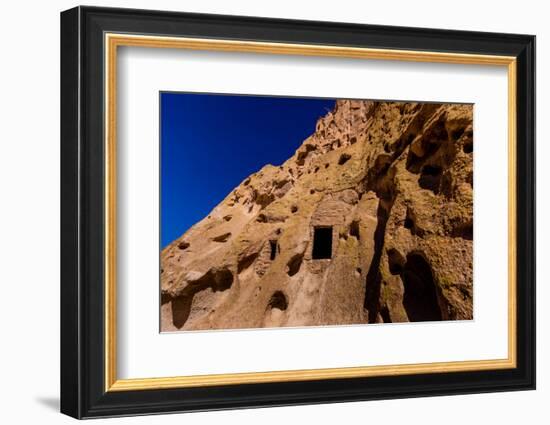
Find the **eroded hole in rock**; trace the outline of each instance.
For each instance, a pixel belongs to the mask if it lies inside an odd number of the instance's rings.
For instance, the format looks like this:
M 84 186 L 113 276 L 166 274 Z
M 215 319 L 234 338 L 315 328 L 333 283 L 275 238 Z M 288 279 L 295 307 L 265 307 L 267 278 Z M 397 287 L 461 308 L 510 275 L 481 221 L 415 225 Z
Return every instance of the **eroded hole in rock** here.
M 357 141 L 357 140 L 356 136 L 352 136 L 350 139 L 350 144 L 352 145 L 356 143 Z
M 315 146 L 310 144 L 306 144 L 305 147 L 305 151 L 300 151 L 297 156 L 297 163 L 299 166 L 303 166 L 305 164 L 305 160 L 311 151 L 315 150 L 316 148 Z
M 224 291 L 228 289 L 232 286 L 233 280 L 233 275 L 231 271 L 225 267 L 221 269 L 215 269 L 211 270 L 201 279 L 201 283 L 211 288 L 215 291 Z
M 180 241 L 177 246 L 180 250 L 184 250 L 190 247 L 190 243 L 185 241 Z
M 303 254 L 296 254 L 288 261 L 287 266 L 287 273 L 289 276 L 293 276 L 298 273 L 301 267 L 303 259 Z
M 227 222 L 228 222 L 232 219 L 232 215 L 227 215 L 223 217 L 223 220 Z
M 394 275 L 397 275 L 401 273 L 406 262 L 406 260 L 400 252 L 396 248 L 392 248 L 387 251 L 389 271 Z
M 422 170 L 419 180 L 419 184 L 421 188 L 430 190 L 436 194 L 439 192 L 440 185 L 442 176 L 442 168 L 438 166 L 432 165 L 425 165 Z
M 319 166 L 315 167 L 314 172 L 315 173 L 317 173 L 319 171 L 319 167 L 317 167 Z
M 213 240 L 213 241 L 222 243 L 227 241 L 230 237 L 231 236 L 231 232 L 227 232 L 227 233 L 222 234 L 211 239 Z
M 297 158 L 297 163 L 299 166 L 303 166 L 305 163 L 305 159 L 307 156 L 307 152 L 299 152 Z
M 274 184 L 275 188 L 280 189 L 284 187 L 288 182 L 289 184 L 289 180 L 285 179 L 278 181 Z
M 312 195 L 315 193 L 315 189 L 311 189 L 310 192 L 311 196 Z
M 275 196 L 271 193 L 261 193 L 257 195 L 255 199 L 255 203 L 261 206 L 261 209 L 263 209 L 273 202 L 275 200 Z
M 330 259 L 332 256 L 332 227 L 326 226 L 321 227 L 314 227 L 313 238 L 312 259 Z
M 360 230 L 359 221 L 354 220 L 354 221 L 351 222 L 349 230 L 349 234 L 354 237 L 358 240 L 360 240 Z
M 271 240 L 269 241 L 270 249 L 270 259 L 271 261 L 275 260 L 276 257 L 278 253 L 279 249 L 277 240 Z
M 261 213 L 262 214 L 259 214 L 256 220 L 258 222 L 262 223 L 266 223 L 267 221 L 267 216 L 265 214 Z
M 473 141 L 471 140 L 466 142 L 463 145 L 463 152 L 467 154 L 469 154 L 473 152 Z
M 171 305 L 172 315 L 172 321 L 175 327 L 181 329 L 188 319 L 190 314 L 192 301 L 192 297 L 178 297 L 172 299 Z
M 190 283 L 183 293 L 179 296 L 171 299 L 172 317 L 172 321 L 175 327 L 179 329 L 187 322 L 192 311 L 193 300 L 196 294 L 209 288 L 214 292 L 225 291 L 231 288 L 234 279 L 233 274 L 228 268 L 213 268 L 197 280 Z
M 441 119 L 427 132 L 421 138 L 419 152 L 415 153 L 412 149 L 409 149 L 406 165 L 407 170 L 413 173 L 419 173 L 421 168 L 425 161 L 438 151 L 444 142 L 448 140 L 448 136 L 444 121 Z
M 403 305 L 406 311 L 408 317 L 410 322 L 425 321 L 434 321 L 441 320 L 441 311 L 438 302 L 436 288 L 431 267 L 421 254 L 413 253 L 407 255 L 406 262 L 403 268 L 402 275 L 404 286 L 404 290 Z
M 296 213 L 298 211 L 298 207 L 296 205 L 292 205 L 294 206 L 291 206 L 291 211 L 292 213 Z
M 238 273 L 240 273 L 251 266 L 259 255 L 259 253 L 253 253 L 244 257 L 240 260 L 238 261 L 237 268 Z
M 350 159 L 351 159 L 351 155 L 346 153 L 343 153 L 340 157 L 338 163 L 339 165 L 343 165 L 344 164 Z
M 283 311 L 287 309 L 288 305 L 288 300 L 285 294 L 281 291 L 276 291 L 271 297 L 268 304 L 268 308 L 271 309 L 277 309 Z
M 465 128 L 460 128 L 453 130 L 450 135 L 451 139 L 451 140 L 456 141 L 464 134 Z
M 330 164 L 328 163 L 326 163 L 325 166 L 325 168 L 329 168 Z

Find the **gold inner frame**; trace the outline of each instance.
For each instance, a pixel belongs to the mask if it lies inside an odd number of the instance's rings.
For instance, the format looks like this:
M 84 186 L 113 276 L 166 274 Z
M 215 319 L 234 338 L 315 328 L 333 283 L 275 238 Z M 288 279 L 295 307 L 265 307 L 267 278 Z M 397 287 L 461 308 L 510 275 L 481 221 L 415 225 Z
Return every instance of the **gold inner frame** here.
M 511 56 L 501 56 L 380 49 L 298 44 L 151 36 L 105 33 L 105 57 L 105 236 L 105 391 L 119 391 L 244 384 L 398 375 L 505 369 L 516 367 L 516 206 L 516 58 Z M 118 379 L 116 369 L 117 356 L 116 293 L 116 189 L 117 57 L 118 46 L 240 52 L 274 54 L 316 56 L 420 62 L 502 66 L 507 67 L 508 79 L 508 357 L 504 359 L 371 366 L 223 374 L 127 379 Z

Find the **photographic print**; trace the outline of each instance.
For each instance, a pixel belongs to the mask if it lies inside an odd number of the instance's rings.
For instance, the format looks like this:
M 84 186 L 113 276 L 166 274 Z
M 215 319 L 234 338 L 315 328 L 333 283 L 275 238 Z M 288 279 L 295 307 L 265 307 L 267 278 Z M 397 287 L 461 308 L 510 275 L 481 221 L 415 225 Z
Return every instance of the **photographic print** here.
M 87 418 L 358 401 L 535 389 L 536 341 L 535 39 L 533 35 L 404 27 L 79 6 L 61 13 L 61 161 L 61 338 L 60 411 L 75 418 Z
M 463 320 L 473 320 L 473 104 L 464 104 L 160 92 L 161 145 L 160 324 L 161 332 Z

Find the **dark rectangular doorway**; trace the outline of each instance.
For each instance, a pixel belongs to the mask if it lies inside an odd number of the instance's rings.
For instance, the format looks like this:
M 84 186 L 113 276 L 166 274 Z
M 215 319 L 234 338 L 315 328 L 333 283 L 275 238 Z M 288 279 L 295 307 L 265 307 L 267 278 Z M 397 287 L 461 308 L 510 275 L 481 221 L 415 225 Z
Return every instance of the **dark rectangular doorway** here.
M 314 227 L 313 242 L 312 259 L 330 259 L 332 256 L 332 227 Z

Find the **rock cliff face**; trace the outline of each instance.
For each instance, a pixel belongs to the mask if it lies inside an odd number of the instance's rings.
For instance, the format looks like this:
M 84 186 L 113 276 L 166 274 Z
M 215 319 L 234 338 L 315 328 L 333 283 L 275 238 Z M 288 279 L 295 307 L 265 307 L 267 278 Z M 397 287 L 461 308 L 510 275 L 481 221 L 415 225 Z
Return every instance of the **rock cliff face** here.
M 244 180 L 205 218 L 161 252 L 161 330 L 165 331 L 352 324 L 436 320 L 464 320 L 473 318 L 473 150 L 473 105 L 433 104 L 339 100 L 332 111 L 318 121 L 315 131 L 282 166 L 267 165 Z

